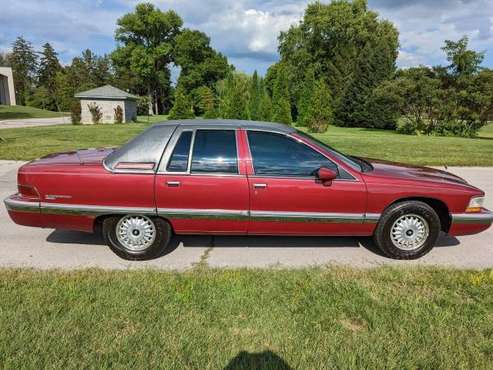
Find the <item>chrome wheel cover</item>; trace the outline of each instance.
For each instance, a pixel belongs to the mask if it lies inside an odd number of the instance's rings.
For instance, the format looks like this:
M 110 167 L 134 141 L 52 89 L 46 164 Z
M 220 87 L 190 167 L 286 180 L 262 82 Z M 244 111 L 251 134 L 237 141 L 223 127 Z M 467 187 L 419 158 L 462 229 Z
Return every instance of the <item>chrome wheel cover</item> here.
M 409 251 L 418 249 L 424 245 L 429 235 L 429 226 L 427 221 L 421 216 L 414 214 L 408 214 L 398 218 L 393 224 L 390 231 L 391 240 L 394 246 L 402 250 Z
M 156 229 L 152 220 L 145 216 L 139 215 L 130 215 L 121 218 L 117 224 L 116 229 L 116 234 L 118 242 L 127 249 L 134 252 L 142 251 L 150 247 L 156 239 Z

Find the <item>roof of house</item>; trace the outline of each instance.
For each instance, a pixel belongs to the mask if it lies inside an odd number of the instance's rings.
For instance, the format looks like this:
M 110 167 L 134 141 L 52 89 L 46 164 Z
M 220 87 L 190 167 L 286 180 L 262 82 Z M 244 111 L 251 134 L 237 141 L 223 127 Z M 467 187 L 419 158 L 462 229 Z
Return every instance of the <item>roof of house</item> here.
M 123 100 L 134 100 L 138 99 L 138 97 L 110 85 L 104 85 L 104 86 L 78 93 L 74 95 L 77 98 L 102 99 Z

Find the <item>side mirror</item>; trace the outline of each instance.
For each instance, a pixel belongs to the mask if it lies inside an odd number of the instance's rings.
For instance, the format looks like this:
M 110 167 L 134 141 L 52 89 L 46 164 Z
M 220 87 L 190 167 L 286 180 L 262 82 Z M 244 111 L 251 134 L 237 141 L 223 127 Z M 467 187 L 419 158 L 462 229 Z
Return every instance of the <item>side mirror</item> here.
M 330 186 L 332 182 L 337 176 L 337 172 L 331 169 L 325 167 L 321 167 L 317 172 L 317 176 L 320 181 L 322 182 L 323 186 Z

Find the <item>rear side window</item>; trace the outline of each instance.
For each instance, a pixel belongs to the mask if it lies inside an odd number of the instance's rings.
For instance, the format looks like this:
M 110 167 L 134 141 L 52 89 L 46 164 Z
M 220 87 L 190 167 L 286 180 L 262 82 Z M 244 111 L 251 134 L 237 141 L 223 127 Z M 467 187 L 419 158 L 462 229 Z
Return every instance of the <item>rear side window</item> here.
M 235 130 L 197 130 L 195 135 L 191 168 L 191 173 L 238 173 L 238 166 Z
M 314 176 L 317 170 L 321 167 L 326 167 L 338 171 L 337 165 L 318 152 L 312 149 L 306 145 L 284 135 L 275 133 L 256 131 L 248 131 L 248 138 L 254 169 L 256 175 L 309 177 Z
M 192 131 L 184 131 L 181 135 L 176 144 L 170 159 L 168 163 L 167 170 L 169 172 L 186 172 L 188 168 L 189 155 L 192 136 Z

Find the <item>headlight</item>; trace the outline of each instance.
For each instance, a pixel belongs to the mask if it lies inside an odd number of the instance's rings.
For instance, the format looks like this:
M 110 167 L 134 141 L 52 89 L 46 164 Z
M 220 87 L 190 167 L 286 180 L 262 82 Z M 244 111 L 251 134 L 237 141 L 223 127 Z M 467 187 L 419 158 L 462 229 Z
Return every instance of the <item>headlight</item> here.
M 467 208 L 466 207 L 466 212 L 480 212 L 484 202 L 484 197 L 480 196 L 482 197 L 475 197 L 471 198 L 471 199 Z

